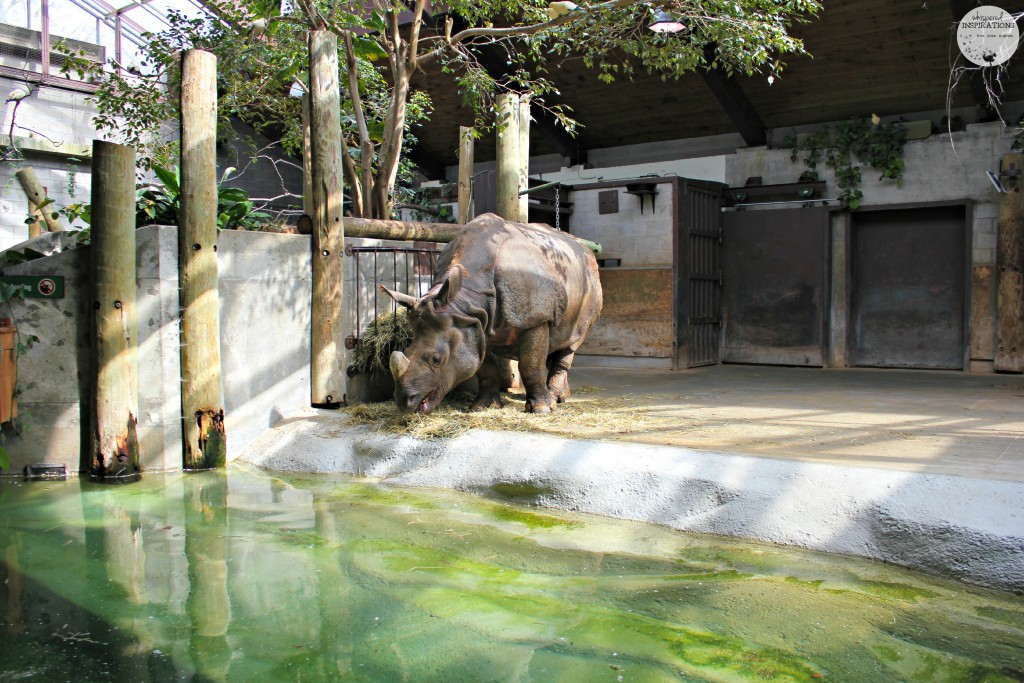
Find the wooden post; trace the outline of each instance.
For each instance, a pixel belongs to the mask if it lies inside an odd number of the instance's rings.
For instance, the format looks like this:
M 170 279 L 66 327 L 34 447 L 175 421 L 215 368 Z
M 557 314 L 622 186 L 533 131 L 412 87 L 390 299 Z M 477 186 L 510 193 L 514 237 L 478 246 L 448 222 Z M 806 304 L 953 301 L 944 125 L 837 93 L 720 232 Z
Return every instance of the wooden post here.
M 472 202 L 472 180 L 474 165 L 474 145 L 473 128 L 460 126 L 459 174 L 458 183 L 458 222 L 463 225 L 473 219 Z
M 519 211 L 519 177 L 520 157 L 519 152 L 518 99 L 515 95 L 507 94 L 500 96 L 498 104 L 497 141 L 496 213 L 507 220 L 516 221 L 520 220 Z
M 998 275 L 996 322 L 996 342 L 994 369 L 1001 372 L 1024 372 L 1024 272 L 1024 189 L 1024 180 L 1021 176 L 1007 175 L 1010 171 L 1024 172 L 1024 154 L 1005 154 L 1002 159 L 1001 169 L 1006 179 L 1007 193 L 999 195 L 998 233 L 996 255 Z
M 45 189 L 39 181 L 32 167 L 25 167 L 15 173 L 29 200 L 31 209 L 41 215 L 46 224 L 49 231 L 63 231 L 64 229 L 60 222 L 59 217 L 56 213 L 56 206 L 52 203 L 46 204 L 47 197 Z
M 186 470 L 206 469 L 224 466 L 226 461 L 226 442 L 220 349 L 217 243 L 216 132 L 217 114 L 216 79 L 216 57 L 208 52 L 193 49 L 184 52 L 182 60 L 181 109 L 181 206 L 179 232 L 179 272 L 181 316 L 181 354 L 183 429 L 183 463 Z
M 518 188 L 518 193 L 529 188 L 530 129 L 530 97 L 524 94 L 519 100 L 517 110 L 517 119 L 519 139 Z M 529 222 L 529 194 L 519 194 L 519 220 L 523 222 Z
M 345 362 L 343 299 L 344 247 L 342 146 L 340 120 L 340 99 L 337 36 L 328 31 L 312 31 L 309 35 L 313 209 L 311 213 L 313 251 L 312 296 L 311 402 L 313 406 L 334 407 L 346 401 L 347 381 Z
M 94 372 L 94 399 L 90 416 L 90 476 L 103 481 L 129 481 L 140 477 L 140 454 L 136 428 L 138 419 L 136 289 L 135 190 L 135 154 L 132 148 L 102 141 L 94 141 L 92 159 L 92 228 L 90 254 L 90 269 L 94 289 L 93 304 L 94 315 L 93 338 L 96 357 Z

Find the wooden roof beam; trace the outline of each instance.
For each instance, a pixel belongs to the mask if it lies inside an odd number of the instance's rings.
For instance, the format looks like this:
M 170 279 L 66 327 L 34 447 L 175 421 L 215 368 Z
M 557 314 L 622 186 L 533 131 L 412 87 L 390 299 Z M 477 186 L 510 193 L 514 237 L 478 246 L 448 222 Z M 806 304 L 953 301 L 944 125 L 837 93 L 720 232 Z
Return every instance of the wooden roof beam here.
M 711 91 L 748 146 L 762 146 L 767 144 L 766 128 L 753 106 L 743 92 L 736 78 L 730 75 L 720 66 L 699 70 L 700 74 Z M 714 60 L 716 47 L 713 43 L 705 46 L 705 58 L 709 64 Z

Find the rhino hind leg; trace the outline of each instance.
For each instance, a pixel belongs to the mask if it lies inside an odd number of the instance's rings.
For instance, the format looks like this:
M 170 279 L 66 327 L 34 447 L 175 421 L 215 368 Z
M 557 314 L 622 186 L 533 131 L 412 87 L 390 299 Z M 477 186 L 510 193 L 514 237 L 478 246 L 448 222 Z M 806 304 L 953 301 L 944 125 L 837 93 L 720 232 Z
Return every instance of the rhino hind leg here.
M 552 353 L 548 358 L 548 374 L 547 385 L 550 393 L 557 403 L 564 403 L 571 393 L 568 376 L 574 357 L 574 351 L 570 349 L 563 349 Z
M 479 388 L 477 397 L 470 407 L 470 411 L 478 411 L 493 407 L 501 408 L 504 404 L 501 397 L 501 381 L 502 377 L 499 366 L 491 354 L 487 354 L 483 363 L 477 373 Z
M 535 413 L 551 413 L 555 404 L 548 387 L 548 347 L 549 333 L 547 325 L 541 325 L 521 333 L 519 341 L 519 366 L 521 378 L 526 391 L 526 412 Z

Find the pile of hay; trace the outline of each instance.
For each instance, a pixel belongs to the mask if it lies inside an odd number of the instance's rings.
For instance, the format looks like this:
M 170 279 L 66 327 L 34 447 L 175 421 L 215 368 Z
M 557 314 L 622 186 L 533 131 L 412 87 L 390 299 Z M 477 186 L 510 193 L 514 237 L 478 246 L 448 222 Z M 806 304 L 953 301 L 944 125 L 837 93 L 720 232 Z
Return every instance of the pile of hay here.
M 353 353 L 351 366 L 356 373 L 390 373 L 389 365 L 391 353 L 396 350 L 405 350 L 412 341 L 413 331 L 406 311 L 403 307 L 396 313 L 390 312 L 379 315 L 361 334 Z
M 657 428 L 658 420 L 637 406 L 631 397 L 603 398 L 597 395 L 600 390 L 581 386 L 566 403 L 558 405 L 551 415 L 525 413 L 525 396 L 521 394 L 503 393 L 504 408 L 492 408 L 477 412 L 467 411 L 474 397 L 464 394 L 450 396 L 430 415 L 400 413 L 393 402 L 354 405 L 344 409 L 350 424 L 374 425 L 382 432 L 424 440 L 452 438 L 474 429 L 521 432 L 536 432 L 572 438 L 597 439 Z

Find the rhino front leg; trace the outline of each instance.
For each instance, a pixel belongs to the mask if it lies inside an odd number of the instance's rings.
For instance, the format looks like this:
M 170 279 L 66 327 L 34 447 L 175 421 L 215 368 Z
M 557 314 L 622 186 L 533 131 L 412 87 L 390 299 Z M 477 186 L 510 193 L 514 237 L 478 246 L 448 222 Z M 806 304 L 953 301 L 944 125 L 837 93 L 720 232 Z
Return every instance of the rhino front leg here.
M 522 382 L 526 390 L 526 412 L 550 413 L 555 405 L 548 388 L 548 351 L 549 331 L 547 325 L 540 325 L 522 333 L 519 338 L 519 366 Z
M 492 407 L 500 408 L 504 405 L 501 398 L 501 374 L 499 366 L 492 354 L 488 353 L 485 357 L 484 361 L 477 373 L 479 388 L 478 396 L 470 407 L 470 411 L 477 411 Z
M 574 351 L 570 349 L 564 349 L 552 353 L 548 358 L 549 372 L 547 383 L 548 390 L 557 403 L 563 403 L 572 394 L 568 380 L 568 374 L 574 358 Z

